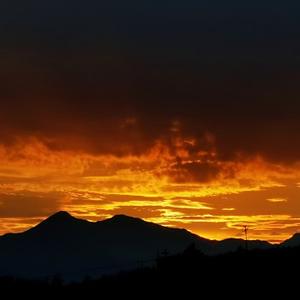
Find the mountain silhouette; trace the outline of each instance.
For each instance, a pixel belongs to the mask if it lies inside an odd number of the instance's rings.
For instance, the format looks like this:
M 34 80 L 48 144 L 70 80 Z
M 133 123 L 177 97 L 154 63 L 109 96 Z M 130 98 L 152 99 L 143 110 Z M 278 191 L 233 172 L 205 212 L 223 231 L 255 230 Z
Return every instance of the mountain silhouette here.
M 299 247 L 300 245 L 300 233 L 296 233 L 294 236 L 287 240 L 283 243 L 282 242 L 282 246 L 287 247 Z
M 15 234 L 8 234 L 0 237 L 0 275 L 9 275 L 30 278 L 43 278 L 59 274 L 65 278 L 74 280 L 81 279 L 87 275 L 96 276 L 134 269 L 144 265 L 152 265 L 158 256 L 165 255 L 172 255 L 181 253 L 192 244 L 205 254 L 216 255 L 234 251 L 245 246 L 245 241 L 240 239 L 229 239 L 222 241 L 209 240 L 198 236 L 184 229 L 170 228 L 124 215 L 118 215 L 106 220 L 93 223 L 85 220 L 75 218 L 66 212 L 58 212 L 26 232 Z M 248 241 L 248 249 L 263 249 L 272 248 L 271 244 L 261 241 Z
M 6 235 L 0 238 L 0 275 L 11 275 L 23 277 L 41 277 L 52 276 L 59 273 L 66 277 L 74 279 L 87 275 L 96 275 L 130 269 L 137 268 L 142 260 L 155 260 L 158 253 L 166 251 L 170 254 L 178 253 L 184 250 L 189 244 L 194 243 L 201 248 L 208 251 L 211 246 L 209 240 L 203 239 L 185 230 L 168 228 L 151 223 L 135 218 L 119 215 L 107 220 L 94 223 L 75 218 L 66 212 L 58 212 L 35 227 L 23 233 Z
M 230 252 L 234 252 L 238 250 L 239 249 L 245 249 L 246 247 L 250 250 L 261 249 L 269 249 L 273 247 L 272 244 L 269 243 L 265 241 L 257 240 L 251 240 L 247 242 L 247 247 L 245 241 L 246 240 L 241 239 L 237 239 L 229 238 L 231 239 L 226 239 L 217 243 L 216 244 L 213 250 L 209 253 L 207 254 L 212 254 L 216 255 L 223 254 Z

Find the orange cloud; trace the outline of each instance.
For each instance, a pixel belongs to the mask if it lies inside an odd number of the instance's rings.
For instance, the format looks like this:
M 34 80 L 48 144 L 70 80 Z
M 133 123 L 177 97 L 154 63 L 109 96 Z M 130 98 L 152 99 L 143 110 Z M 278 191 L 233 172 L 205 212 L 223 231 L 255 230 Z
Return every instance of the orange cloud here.
M 253 230 L 258 234 L 264 227 L 264 237 L 273 240 L 288 236 L 298 225 L 297 216 L 279 213 L 275 207 L 271 208 L 270 214 L 261 213 L 265 210 L 265 202 L 274 203 L 284 202 L 288 205 L 298 205 L 293 202 L 286 202 L 288 195 L 268 196 L 256 202 L 257 211 L 253 217 L 251 213 L 250 197 L 244 193 L 250 193 L 254 199 L 261 191 L 274 191 L 288 186 L 294 182 L 295 187 L 300 177 L 300 165 L 281 165 L 268 162 L 262 156 L 248 157 L 238 157 L 234 160 L 221 160 L 214 146 L 214 136 L 207 134 L 201 142 L 192 137 L 181 137 L 175 126 L 172 130 L 175 134 L 171 140 L 161 139 L 140 155 L 129 154 L 124 156 L 92 154 L 83 152 L 51 149 L 42 141 L 34 138 L 23 140 L 9 146 L 0 146 L 0 187 L 3 194 L 0 198 L 0 216 L 9 215 L 9 211 L 16 211 L 16 207 L 26 206 L 23 225 L 13 226 L 13 221 L 5 218 L 6 225 L 0 228 L 0 232 L 11 231 L 26 227 L 26 215 L 29 219 L 39 202 L 38 217 L 45 216 L 54 209 L 66 209 L 75 214 L 94 220 L 110 216 L 115 213 L 127 212 L 147 219 L 174 226 L 182 224 L 187 228 L 194 230 L 194 224 L 202 223 L 209 224 L 220 224 L 219 230 L 228 236 L 236 234 L 237 227 L 243 223 L 260 224 L 257 228 L 253 224 Z M 284 232 L 271 233 L 281 221 L 291 225 L 283 226 Z M 31 201 L 28 195 L 32 195 L 34 200 L 37 194 L 42 200 L 36 203 Z M 237 198 L 234 203 L 226 203 L 223 197 Z M 127 120 L 124 126 L 134 125 L 134 120 Z M 205 235 L 205 228 L 197 232 Z M 48 200 L 48 195 L 53 195 L 53 200 Z M 55 195 L 59 195 L 59 200 L 55 200 Z M 200 143 L 205 145 L 201 151 Z M 269 227 L 267 222 L 274 222 Z M 213 234 L 218 236 L 216 229 Z M 11 195 L 9 200 L 5 195 Z M 218 207 L 221 202 L 224 207 Z

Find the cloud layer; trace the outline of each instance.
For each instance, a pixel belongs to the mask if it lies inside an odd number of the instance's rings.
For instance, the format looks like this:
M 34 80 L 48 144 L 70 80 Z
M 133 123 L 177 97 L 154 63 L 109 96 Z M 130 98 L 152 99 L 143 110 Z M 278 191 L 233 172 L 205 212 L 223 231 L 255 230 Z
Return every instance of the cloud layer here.
M 27 1 L 23 5 L 13 0 L 0 5 L 0 31 L 2 42 L 0 57 L 0 201 L 1 232 L 26 228 L 54 210 L 67 208 L 76 214 L 93 219 L 105 217 L 115 213 L 125 212 L 173 226 L 182 226 L 211 237 L 224 237 L 238 234 L 240 225 L 250 223 L 254 237 L 264 237 L 270 240 L 279 240 L 298 230 L 300 208 L 297 198 L 299 186 L 300 154 L 299 54 L 299 4 L 291 1 L 269 5 L 269 1 L 195 1 L 110 1 L 106 4 L 91 0 L 84 4 L 80 1 Z

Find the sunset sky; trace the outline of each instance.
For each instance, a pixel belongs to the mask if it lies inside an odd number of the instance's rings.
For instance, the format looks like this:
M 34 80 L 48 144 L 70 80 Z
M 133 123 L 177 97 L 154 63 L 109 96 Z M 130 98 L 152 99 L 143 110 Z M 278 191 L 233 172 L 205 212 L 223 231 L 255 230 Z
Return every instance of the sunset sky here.
M 110 217 L 116 214 L 127 214 L 169 226 L 181 227 L 208 238 L 243 237 L 242 227 L 248 224 L 250 238 L 279 242 L 300 231 L 300 23 L 299 13 L 300 4 L 295 1 L 257 1 L 192 0 L 98 1 L 32 0 L 22 1 L 10 0 L 0 4 L 0 234 L 28 229 L 56 211 L 67 210 L 74 216 L 95 221 Z

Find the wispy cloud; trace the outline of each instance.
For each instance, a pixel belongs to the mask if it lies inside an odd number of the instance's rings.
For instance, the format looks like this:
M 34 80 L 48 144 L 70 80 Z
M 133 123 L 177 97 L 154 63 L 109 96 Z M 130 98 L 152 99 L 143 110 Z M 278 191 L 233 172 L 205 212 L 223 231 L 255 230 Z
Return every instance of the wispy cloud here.
M 267 199 L 268 202 L 275 203 L 283 203 L 288 201 L 288 199 L 284 198 L 271 198 Z

